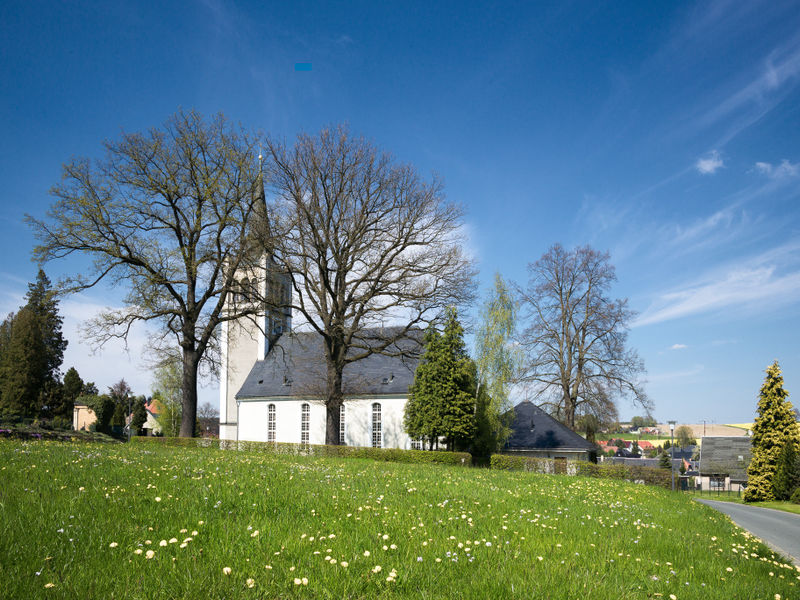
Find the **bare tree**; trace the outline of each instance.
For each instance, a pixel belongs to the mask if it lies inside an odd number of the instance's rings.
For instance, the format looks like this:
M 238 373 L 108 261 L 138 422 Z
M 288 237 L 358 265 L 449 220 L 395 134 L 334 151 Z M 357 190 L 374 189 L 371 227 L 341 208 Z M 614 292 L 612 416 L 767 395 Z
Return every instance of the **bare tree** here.
M 599 417 L 611 413 L 616 395 L 627 395 L 649 410 L 650 403 L 643 390 L 638 376 L 644 372 L 644 365 L 635 351 L 626 348 L 628 324 L 635 314 L 627 307 L 627 300 L 613 300 L 606 296 L 616 276 L 608 254 L 598 252 L 587 246 L 569 252 L 557 244 L 528 268 L 530 277 L 527 289 L 517 289 L 529 324 L 520 339 L 527 355 L 524 380 L 531 384 L 545 405 L 571 428 L 575 428 L 576 414 L 593 414 Z
M 260 269 L 266 240 L 266 213 L 260 164 L 256 158 L 257 140 L 240 127 L 232 127 L 221 114 L 207 121 L 195 112 L 180 112 L 168 120 L 162 128 L 143 133 L 123 134 L 119 141 L 105 142 L 105 157 L 99 160 L 75 159 L 63 167 L 63 181 L 50 192 L 57 198 L 45 221 L 27 217 L 40 242 L 33 253 L 41 262 L 81 254 L 92 258 L 91 267 L 61 282 L 63 293 L 88 289 L 102 280 L 128 289 L 125 309 L 104 311 L 88 327 L 88 337 L 100 346 L 113 337 L 126 339 L 134 323 L 155 322 L 161 327 L 155 343 L 180 348 L 182 364 L 182 416 L 180 436 L 190 437 L 195 431 L 198 367 L 202 359 L 212 358 L 218 326 L 222 321 L 253 317 L 263 310 L 264 299 L 258 297 L 260 286 L 248 287 L 243 295 L 236 277 Z
M 461 304 L 474 294 L 474 267 L 462 250 L 460 207 L 445 201 L 440 180 L 424 181 L 412 166 L 400 164 L 364 139 L 351 136 L 346 126 L 322 130 L 318 136 L 300 135 L 292 148 L 274 140 L 268 143 L 273 168 L 270 179 L 277 197 L 276 242 L 275 261 L 291 278 L 293 310 L 323 338 L 325 353 L 326 444 L 339 443 L 339 413 L 342 400 L 342 376 L 345 366 L 375 353 L 396 354 L 405 346 L 401 342 L 439 316 L 447 305 Z M 379 331 L 387 323 L 395 326 Z

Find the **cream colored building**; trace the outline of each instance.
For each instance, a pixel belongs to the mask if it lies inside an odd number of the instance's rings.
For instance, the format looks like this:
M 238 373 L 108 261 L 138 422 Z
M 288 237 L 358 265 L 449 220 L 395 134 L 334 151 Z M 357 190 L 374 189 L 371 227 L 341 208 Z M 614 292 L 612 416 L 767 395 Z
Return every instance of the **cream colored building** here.
M 97 417 L 92 409 L 86 405 L 76 404 L 73 410 L 73 428 L 75 431 L 82 430 L 89 430 L 90 426 L 97 421 Z

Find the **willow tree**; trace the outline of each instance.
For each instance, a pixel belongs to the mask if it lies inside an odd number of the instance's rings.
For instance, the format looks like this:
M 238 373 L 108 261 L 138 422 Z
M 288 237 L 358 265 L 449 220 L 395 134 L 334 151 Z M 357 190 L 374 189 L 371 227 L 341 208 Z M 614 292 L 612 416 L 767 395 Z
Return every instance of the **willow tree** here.
M 512 406 L 509 399 L 510 388 L 517 375 L 521 355 L 514 341 L 516 327 L 517 307 L 511 291 L 499 273 L 496 273 L 493 288 L 483 306 L 475 338 L 476 348 L 476 363 L 478 375 L 477 410 L 476 414 L 479 433 L 476 440 L 477 451 L 484 455 L 489 455 L 503 445 L 510 434 L 510 425 L 513 418 Z
M 104 142 L 105 154 L 94 162 L 84 158 L 74 159 L 63 166 L 62 182 L 50 190 L 55 199 L 46 219 L 27 217 L 40 242 L 33 252 L 37 260 L 48 261 L 76 255 L 88 259 L 86 266 L 60 283 L 61 292 L 68 293 L 89 289 L 101 282 L 127 290 L 123 308 L 105 310 L 86 327 L 89 339 L 100 346 L 112 338 L 126 338 L 137 322 L 154 324 L 158 333 L 150 341 L 162 348 L 179 348 L 182 364 L 182 405 L 181 436 L 192 436 L 195 430 L 198 372 L 201 360 L 212 358 L 218 327 L 222 321 L 256 316 L 263 308 L 258 285 L 248 291 L 247 301 L 239 301 L 237 275 L 259 270 L 266 242 L 266 214 L 257 138 L 240 127 L 233 126 L 220 114 L 207 121 L 194 111 L 177 113 L 162 126 L 144 133 L 123 134 L 119 140 Z
M 748 482 L 743 499 L 747 502 L 767 501 L 774 499 L 773 481 L 781 453 L 785 445 L 790 444 L 797 446 L 800 442 L 800 429 L 791 404 L 788 400 L 788 393 L 783 387 L 783 377 L 777 360 L 766 369 L 766 378 L 760 390 L 757 414 L 752 431 L 752 458 L 748 467 Z
M 543 404 L 569 427 L 575 429 L 577 414 L 613 414 L 616 397 L 626 396 L 649 410 L 651 406 L 640 381 L 644 366 L 637 353 L 626 346 L 628 327 L 635 314 L 628 306 L 626 299 L 612 299 L 608 294 L 617 277 L 608 253 L 601 253 L 587 246 L 568 251 L 556 243 L 537 261 L 528 266 L 530 277 L 527 288 L 517 290 L 527 325 L 520 338 L 526 355 L 523 377 L 532 387 Z
M 441 316 L 446 306 L 459 305 L 472 297 L 474 273 L 472 262 L 462 250 L 462 211 L 456 204 L 446 201 L 439 179 L 424 180 L 414 167 L 399 162 L 363 138 L 352 136 L 345 126 L 323 129 L 317 136 L 299 135 L 293 147 L 272 139 L 268 146 L 272 161 L 271 188 L 276 198 L 274 261 L 291 278 L 292 308 L 299 319 L 322 337 L 325 357 L 326 444 L 338 444 L 343 372 L 348 365 L 374 354 L 396 355 L 419 347 L 420 330 Z

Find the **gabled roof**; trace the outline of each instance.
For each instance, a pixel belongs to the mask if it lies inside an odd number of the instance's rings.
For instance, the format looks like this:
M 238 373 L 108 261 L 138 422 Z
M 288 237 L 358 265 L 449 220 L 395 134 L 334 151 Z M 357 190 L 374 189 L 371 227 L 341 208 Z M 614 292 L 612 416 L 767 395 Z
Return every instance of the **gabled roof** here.
M 265 359 L 256 361 L 236 396 L 237 400 L 243 400 L 276 397 L 311 397 L 325 395 L 326 369 L 323 338 L 315 332 L 291 332 L 281 336 L 269 352 Z M 415 330 L 412 339 L 405 339 L 388 347 L 387 354 L 374 354 L 345 366 L 343 378 L 343 390 L 345 395 L 405 395 L 413 383 L 418 357 L 422 350 L 422 332 Z M 365 330 L 363 337 L 370 347 L 375 347 L 390 336 L 396 335 L 397 329 L 383 329 Z
M 715 437 L 702 437 L 700 464 L 700 475 L 729 475 L 732 482 L 747 482 L 747 476 L 746 472 L 752 456 L 751 438 L 746 436 Z
M 542 450 L 549 449 L 595 451 L 595 446 L 529 401 L 523 401 L 513 409 L 514 417 L 511 427 L 512 433 L 505 446 L 505 450 L 524 450 L 529 449 Z

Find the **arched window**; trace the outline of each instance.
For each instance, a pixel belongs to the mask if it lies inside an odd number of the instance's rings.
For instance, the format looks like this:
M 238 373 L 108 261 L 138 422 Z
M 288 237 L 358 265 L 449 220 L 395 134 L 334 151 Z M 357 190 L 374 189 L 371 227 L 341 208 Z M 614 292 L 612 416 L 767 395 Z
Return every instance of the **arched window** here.
M 310 405 L 307 403 L 303 403 L 301 407 L 301 445 L 309 445 L 310 416 Z
M 343 402 L 340 407 L 340 416 L 339 439 L 339 445 L 345 445 L 345 406 Z
M 378 403 L 372 403 L 372 447 L 378 448 L 382 447 L 382 430 L 381 409 L 381 405 Z
M 276 409 L 275 404 L 268 404 L 267 442 L 276 442 Z

